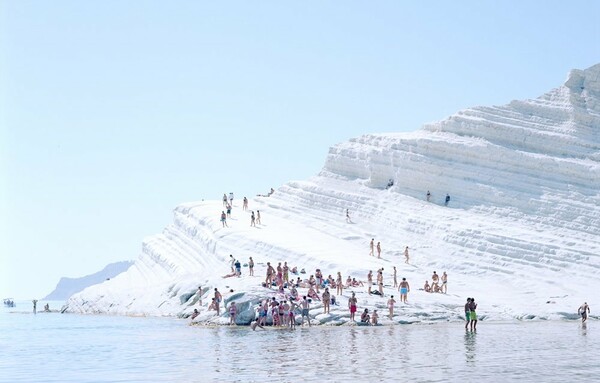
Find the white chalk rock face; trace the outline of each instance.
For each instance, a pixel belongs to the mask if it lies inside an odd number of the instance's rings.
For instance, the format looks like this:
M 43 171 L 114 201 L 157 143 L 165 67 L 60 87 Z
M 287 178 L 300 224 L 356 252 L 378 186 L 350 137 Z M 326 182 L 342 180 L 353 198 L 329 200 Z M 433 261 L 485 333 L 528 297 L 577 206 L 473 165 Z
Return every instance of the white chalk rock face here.
M 504 106 L 470 108 L 412 133 L 370 134 L 331 147 L 322 172 L 311 179 L 286 183 L 271 196 L 250 198 L 249 211 L 242 210 L 241 196 L 237 198 L 226 228 L 219 221 L 222 201 L 190 203 L 175 208 L 173 222 L 161 234 L 145 239 L 140 257 L 126 273 L 71 297 L 67 310 L 74 312 L 138 315 L 187 315 L 197 308 L 202 322 L 225 323 L 226 314 L 207 311 L 215 288 L 238 303 L 253 302 L 276 295 L 274 290 L 262 287 L 266 262 L 288 264 L 307 271 L 299 277 L 306 278 L 318 268 L 335 279 L 337 271 L 364 281 L 368 271 L 384 268 L 384 298 L 367 294 L 367 287 L 355 288 L 361 307 L 379 308 L 380 316 L 387 315 L 386 302 L 390 295 L 399 293 L 393 288 L 392 267 L 412 284 L 408 304 L 397 307 L 395 317 L 382 323 L 405 323 L 459 319 L 466 296 L 476 296 L 483 319 L 574 318 L 573 313 L 584 300 L 594 307 L 594 284 L 600 265 L 600 64 L 584 70 L 572 70 L 564 85 L 533 100 L 514 101 Z M 435 270 L 449 273 L 448 294 L 429 294 L 419 289 Z M 248 267 L 242 267 L 242 277 L 221 278 L 230 273 L 229 254 L 246 263 L 253 256 L 256 276 L 248 276 Z M 338 323 L 347 323 L 347 298 L 350 292 L 345 290 L 328 317 Z M 369 241 L 373 238 L 382 245 L 381 258 L 369 255 Z M 261 212 L 262 224 L 250 227 L 250 210 Z M 409 246 L 410 264 L 404 264 L 404 249 Z M 204 287 L 201 306 L 196 291 L 200 285 Z M 313 302 L 312 311 L 320 307 L 320 302 Z M 345 221 L 348 208 L 352 222 Z M 451 198 L 445 207 L 446 195 Z

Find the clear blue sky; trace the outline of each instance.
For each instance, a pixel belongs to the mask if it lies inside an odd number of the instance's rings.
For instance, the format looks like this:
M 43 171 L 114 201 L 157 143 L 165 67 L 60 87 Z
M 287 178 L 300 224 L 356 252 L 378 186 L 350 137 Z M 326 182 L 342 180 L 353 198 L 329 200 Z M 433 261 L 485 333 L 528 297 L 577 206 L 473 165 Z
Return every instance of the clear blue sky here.
M 532 98 L 561 84 L 571 67 L 582 69 L 600 62 L 600 1 L 412 1 L 309 1 L 305 2 L 257 1 L 202 2 L 196 1 L 0 1 L 0 297 L 39 298 L 50 292 L 62 276 L 77 277 L 96 272 L 111 262 L 138 258 L 143 237 L 158 233 L 171 222 L 172 208 L 182 202 L 220 198 L 224 192 L 252 196 L 292 180 L 309 178 L 322 168 L 329 146 L 362 134 L 376 132 L 414 131 L 424 123 L 441 119 L 468 106 L 503 104 L 513 99 Z

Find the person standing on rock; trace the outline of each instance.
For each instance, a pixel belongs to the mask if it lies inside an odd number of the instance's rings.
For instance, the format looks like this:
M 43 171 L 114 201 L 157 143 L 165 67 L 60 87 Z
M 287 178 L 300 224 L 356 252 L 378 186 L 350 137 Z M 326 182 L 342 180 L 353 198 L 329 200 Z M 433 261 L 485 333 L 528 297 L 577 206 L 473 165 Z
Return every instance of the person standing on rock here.
M 243 210 L 246 211 L 248 210 L 248 200 L 245 196 L 243 199 Z
M 226 214 L 227 218 L 231 218 L 231 214 L 232 206 L 228 204 L 226 208 Z
M 237 277 L 241 277 L 241 262 L 239 260 L 235 260 L 235 272 Z
M 447 273 L 444 271 L 441 277 L 442 284 L 441 289 L 444 294 L 448 293 L 447 292 Z
M 264 300 L 259 312 L 259 326 L 265 326 L 267 318 L 269 306 L 268 304 L 268 300 Z
M 229 195 L 229 201 L 231 206 L 233 206 L 233 202 L 234 196 L 233 192 L 230 192 Z
M 261 215 L 259 210 L 257 210 L 256 221 L 255 223 L 260 225 L 261 223 Z
M 398 286 L 397 277 L 397 273 L 396 266 L 393 266 L 393 279 L 394 283 L 393 288 L 397 288 Z
M 404 253 L 405 259 L 405 263 L 408 264 L 409 264 L 409 250 L 408 252 L 409 247 L 407 246 L 406 245 Z
M 331 295 L 329 291 L 329 288 L 326 287 L 322 295 L 322 301 L 323 305 L 324 313 L 329 314 L 330 312 L 330 305 Z
M 224 211 L 222 211 L 221 217 L 220 219 L 222 223 L 222 227 L 228 227 L 226 220 L 226 215 Z
M 289 323 L 289 319 L 290 303 L 289 305 L 286 299 L 285 301 L 284 299 L 282 309 L 283 307 L 283 326 L 287 327 Z
M 223 199 L 222 198 L 223 202 L 223 206 L 226 207 L 227 205 L 227 196 L 224 192 Z
M 203 295 L 202 291 L 202 287 L 200 286 L 199 286 L 197 291 L 198 301 L 200 306 L 202 306 L 202 295 Z
M 249 276 L 254 276 L 254 262 L 252 257 L 249 257 L 249 264 L 248 262 L 249 268 Z
M 289 266 L 287 265 L 287 261 L 284 262 L 283 271 L 283 282 L 287 284 L 289 284 Z
M 279 262 L 277 267 L 276 270 L 276 282 L 277 286 L 279 286 L 283 284 L 283 268 L 281 264 L 281 262 Z
M 250 226 L 253 227 L 257 226 L 256 225 L 256 220 L 255 216 L 254 211 L 251 211 L 251 222 Z
M 301 303 L 302 312 L 301 325 L 302 327 L 304 323 L 304 318 L 306 317 L 310 328 L 310 326 L 311 326 L 309 314 L 310 303 L 308 301 L 306 296 L 303 296 L 303 299 Z
M 37 304 L 38 300 L 34 299 L 33 301 L 32 299 L 33 307 L 33 313 L 36 314 L 37 314 Z
M 295 302 L 291 301 L 290 300 L 290 305 L 288 322 L 290 327 L 290 329 L 295 329 L 296 327 L 295 310 L 298 306 Z
M 235 272 L 235 263 L 236 261 L 232 254 L 230 254 L 230 259 L 229 261 L 230 265 L 232 274 L 233 273 Z
M 357 299 L 354 292 L 352 292 L 352 294 L 351 299 L 350 297 L 348 301 L 348 305 L 350 312 L 350 319 L 351 321 L 355 321 L 355 314 L 357 310 Z
M 373 238 L 370 242 L 370 256 L 374 256 L 374 247 L 375 247 L 374 243 L 374 239 Z
M 448 206 L 449 200 L 450 202 L 450 198 L 449 194 L 446 194 L 445 201 L 445 206 Z
M 219 292 L 217 288 L 214 288 L 214 296 L 216 307 L 217 315 L 220 316 L 220 304 L 222 300 L 222 296 L 220 292 Z
M 377 248 L 378 258 L 381 258 L 381 245 L 379 241 L 377 244 Z
M 273 277 L 275 273 L 275 269 L 271 266 L 270 262 L 267 262 L 266 279 L 265 281 L 266 287 L 270 288 L 273 280 Z
M 368 284 L 368 294 L 371 294 L 371 290 L 373 282 L 372 281 L 372 270 L 370 270 L 367 276 Z
M 409 284 L 406 280 L 406 278 L 402 278 L 402 280 L 399 285 L 400 297 L 401 302 L 406 303 L 407 303 L 407 293 L 410 292 L 410 288 Z
M 430 202 L 431 194 L 429 190 L 428 189 L 426 196 L 427 202 Z
M 579 307 L 578 311 L 578 315 L 581 315 L 582 319 L 582 323 L 586 322 L 589 312 L 590 314 L 590 309 L 586 301 L 584 304 Z
M 341 272 L 339 272 L 337 273 L 336 286 L 336 294 L 339 296 L 341 296 L 343 291 L 343 281 L 342 277 Z
M 394 306 L 396 302 L 394 299 L 394 298 L 393 294 L 388 301 L 387 304 L 389 311 L 389 315 L 390 319 L 392 319 L 394 314 Z

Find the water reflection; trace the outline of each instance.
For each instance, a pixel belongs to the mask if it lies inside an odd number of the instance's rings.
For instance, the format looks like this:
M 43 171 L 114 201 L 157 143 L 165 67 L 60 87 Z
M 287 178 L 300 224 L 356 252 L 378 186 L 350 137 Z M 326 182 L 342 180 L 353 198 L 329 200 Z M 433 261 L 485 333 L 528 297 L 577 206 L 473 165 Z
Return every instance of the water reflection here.
M 476 340 L 477 332 L 465 331 L 464 340 L 465 351 L 466 363 L 474 363 L 476 355 Z
M 584 326 L 578 322 L 556 323 L 545 322 L 489 324 L 484 322 L 478 333 L 465 332 L 462 323 L 371 327 L 355 326 L 298 328 L 294 331 L 270 328 L 255 332 L 246 327 L 210 328 L 189 327 L 184 321 L 153 319 L 63 315 L 46 316 L 43 321 L 29 314 L 25 316 L 0 317 L 0 382 L 78 382 L 118 381 L 187 382 L 249 381 L 268 382 L 276 381 L 329 382 L 352 381 L 426 381 L 430 382 L 475 381 L 479 383 L 496 382 L 500 376 L 506 381 L 563 382 L 574 378 L 578 381 L 595 381 L 600 374 L 600 332 L 593 331 L 596 320 Z M 65 364 L 78 367 L 64 369 Z

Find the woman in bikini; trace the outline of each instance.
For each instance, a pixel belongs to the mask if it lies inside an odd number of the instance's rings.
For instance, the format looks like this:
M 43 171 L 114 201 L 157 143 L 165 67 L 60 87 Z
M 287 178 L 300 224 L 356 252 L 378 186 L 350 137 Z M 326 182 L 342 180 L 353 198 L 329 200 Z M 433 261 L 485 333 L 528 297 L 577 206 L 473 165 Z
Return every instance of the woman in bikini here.
M 341 296 L 343 291 L 343 287 L 342 280 L 341 272 L 339 272 L 337 273 L 336 286 L 336 294 L 339 296 Z

